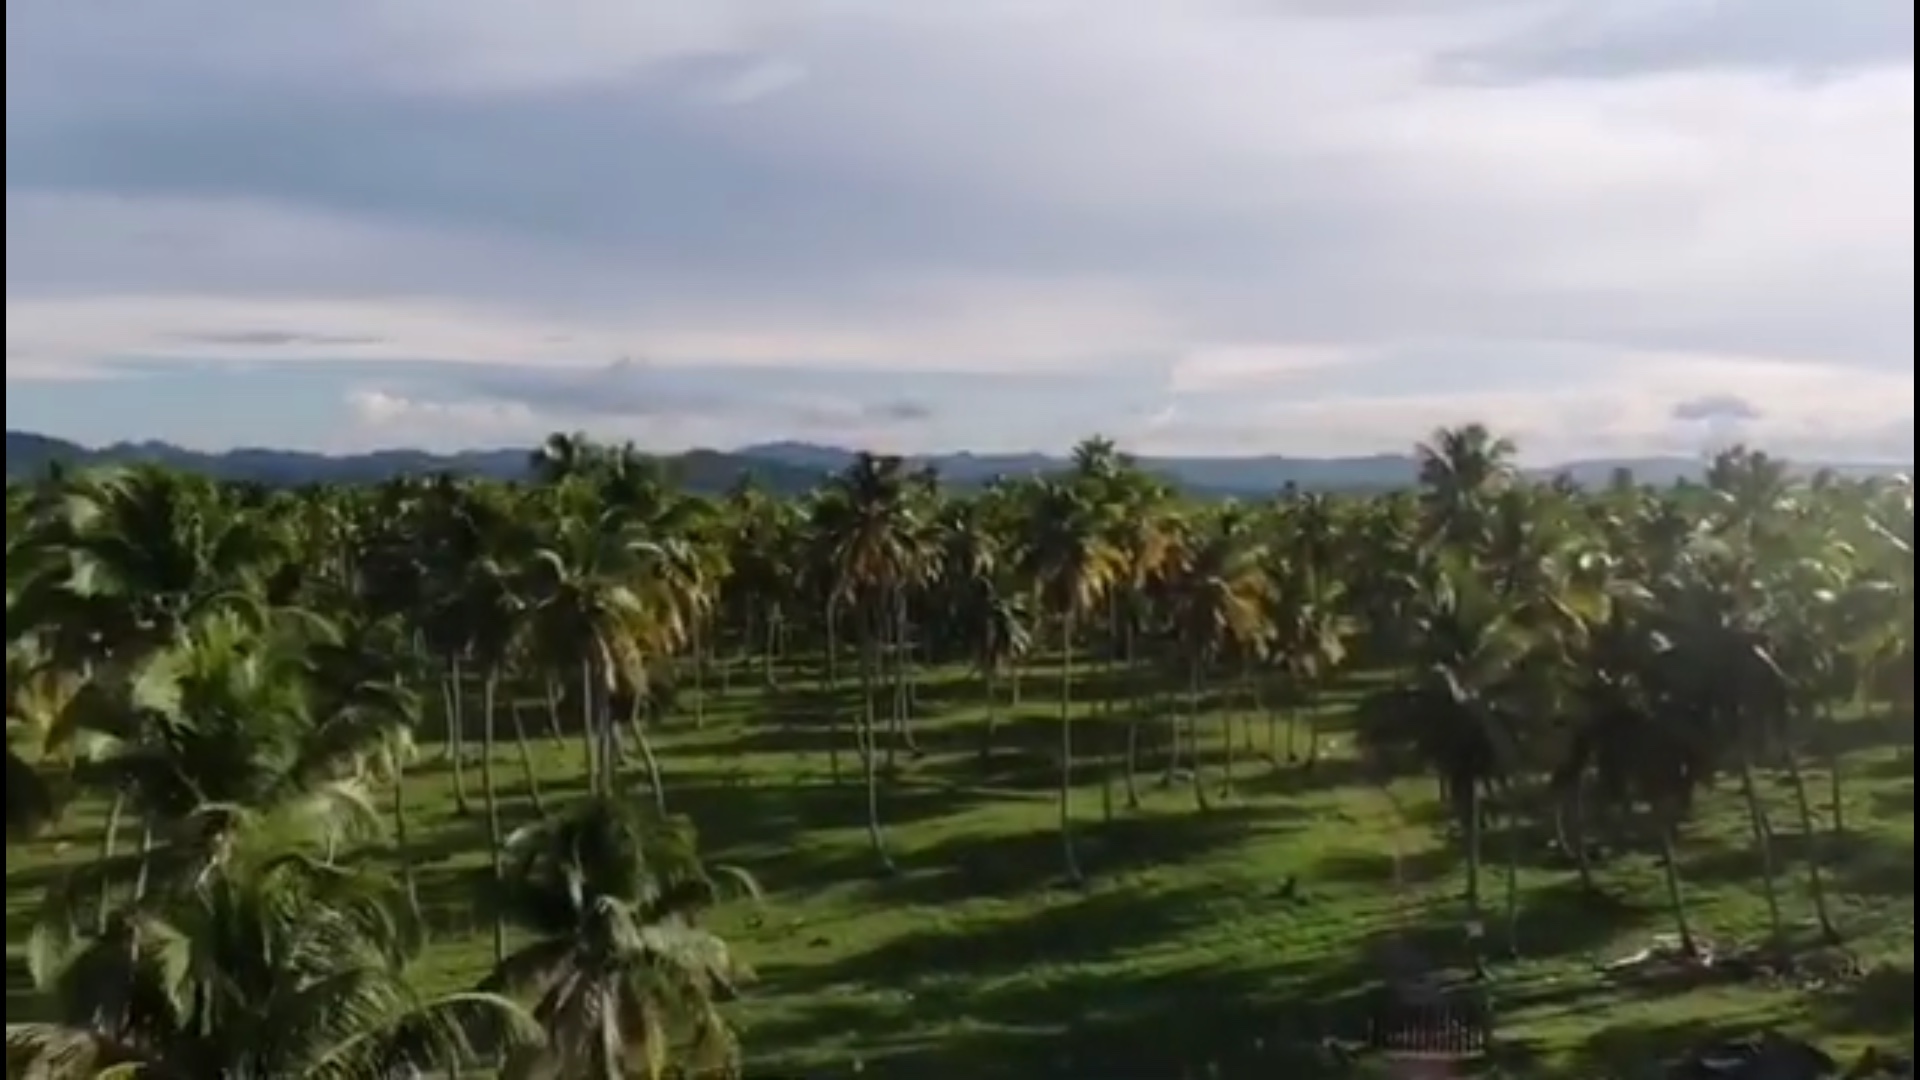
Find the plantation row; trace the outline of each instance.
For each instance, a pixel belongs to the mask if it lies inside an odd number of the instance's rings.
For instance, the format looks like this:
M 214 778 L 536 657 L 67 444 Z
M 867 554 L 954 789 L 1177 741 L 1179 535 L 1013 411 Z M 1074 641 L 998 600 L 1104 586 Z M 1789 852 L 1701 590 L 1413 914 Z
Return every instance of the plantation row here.
M 1720 780 L 1737 792 L 1765 911 L 1766 953 L 1789 965 L 1804 913 L 1827 946 L 1851 934 L 1830 882 L 1853 829 L 1843 725 L 1892 716 L 1910 741 L 1914 665 L 1912 491 L 1903 482 L 1794 481 L 1782 462 L 1739 449 L 1720 456 L 1703 486 L 1590 492 L 1518 480 L 1510 444 L 1475 426 L 1434 434 L 1417 491 L 1363 499 L 1289 494 L 1258 505 L 1188 503 L 1100 439 L 1080 445 L 1072 473 L 955 494 L 894 458 L 865 456 L 803 501 L 773 500 L 745 484 L 720 500 L 684 494 L 636 454 L 557 435 L 534 457 L 538 480 L 525 486 L 427 476 L 371 487 L 269 492 L 151 468 L 56 477 L 8 487 L 8 853 L 102 814 L 98 851 L 50 885 L 29 940 L 8 938 L 33 984 L 35 1021 L 8 1023 L 9 1076 L 90 1077 L 119 1064 L 142 1076 L 379 1078 L 491 1068 L 508 1077 L 660 1075 L 737 1068 L 744 1051 L 727 1002 L 749 991 L 745 952 L 712 929 L 755 878 L 708 863 L 676 801 L 676 740 L 699 739 L 745 696 L 761 699 L 754 729 L 821 732 L 826 785 L 859 793 L 867 863 L 882 880 L 907 874 L 893 817 L 918 762 L 952 747 L 934 700 L 960 670 L 984 706 L 965 728 L 965 755 L 983 786 L 1004 757 L 1031 758 L 1019 722 L 1048 712 L 1055 870 L 1069 886 L 1098 886 L 1103 837 L 1176 785 L 1196 816 L 1219 817 L 1258 773 L 1311 773 L 1337 760 L 1389 800 L 1410 775 L 1437 781 L 1445 841 L 1459 850 L 1458 913 L 1483 976 L 1521 946 L 1520 853 L 1485 837 L 1545 832 L 1582 893 L 1608 892 L 1601 865 L 1627 852 L 1658 857 L 1664 911 L 1681 958 L 1704 956 L 1679 843 Z M 429 923 L 417 793 L 442 741 L 454 813 L 484 823 L 482 868 L 464 903 L 491 935 L 484 977 L 444 994 L 409 976 Z M 1338 733 L 1323 729 L 1330 698 L 1361 675 L 1366 688 Z M 1790 795 L 1786 823 L 1768 793 L 1777 775 Z M 1489 857 L 1505 878 L 1495 900 L 1482 885 Z

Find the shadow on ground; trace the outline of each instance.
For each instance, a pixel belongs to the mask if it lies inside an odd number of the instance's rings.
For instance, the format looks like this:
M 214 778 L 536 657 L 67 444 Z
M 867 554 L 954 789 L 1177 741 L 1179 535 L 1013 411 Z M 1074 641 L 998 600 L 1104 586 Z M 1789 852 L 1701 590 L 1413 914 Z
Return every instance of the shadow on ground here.
M 1303 956 L 1301 944 L 1316 937 L 1286 920 L 1266 920 L 1266 930 L 1203 950 L 1190 945 L 1210 927 L 1234 922 L 1230 908 L 1246 901 L 1215 888 L 1118 886 L 1061 899 L 1027 917 L 925 929 L 838 962 L 770 973 L 766 991 L 795 999 L 799 1007 L 747 1032 L 748 1046 L 789 1049 L 810 1076 L 910 1077 L 921 1080 L 984 1076 L 1297 1077 L 1368 1075 L 1327 1048 L 1361 1040 L 1373 995 L 1388 976 L 1463 974 L 1473 958 L 1457 913 L 1439 908 L 1341 936 L 1337 950 Z M 1599 948 L 1639 915 L 1596 919 L 1582 893 L 1571 889 L 1538 891 L 1516 915 L 1525 959 L 1567 958 Z M 1497 1010 L 1554 1004 L 1572 1007 L 1604 989 L 1591 979 L 1550 986 L 1507 986 L 1497 963 L 1485 987 Z M 1150 960 L 1177 939 L 1190 967 L 1152 971 Z M 822 1047 L 853 1047 L 832 1063 L 815 1067 Z

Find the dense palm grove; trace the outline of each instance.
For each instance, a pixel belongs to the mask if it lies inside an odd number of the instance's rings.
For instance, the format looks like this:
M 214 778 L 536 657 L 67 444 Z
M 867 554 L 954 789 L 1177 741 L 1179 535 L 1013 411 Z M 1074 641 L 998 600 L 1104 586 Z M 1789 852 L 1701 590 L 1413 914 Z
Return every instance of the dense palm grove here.
M 1623 478 L 1603 493 L 1520 480 L 1511 445 L 1478 426 L 1434 434 L 1418 491 L 1367 499 L 1285 493 L 1264 504 L 1191 504 L 1100 439 L 1080 446 L 1071 473 L 956 493 L 893 458 L 866 455 L 804 500 L 774 500 L 746 483 L 721 499 L 684 494 L 639 455 L 557 435 L 536 456 L 526 485 L 416 476 L 369 488 L 269 491 L 150 468 L 52 477 L 7 491 L 9 845 L 82 808 L 105 808 L 98 859 L 53 890 L 28 953 L 50 1021 L 8 1026 L 9 1075 L 378 1078 L 490 1068 L 512 1077 L 625 1076 L 726 1069 L 739 1055 L 721 1008 L 748 976 L 701 915 L 752 880 L 703 863 L 690 822 L 674 815 L 674 761 L 654 752 L 660 724 L 700 725 L 715 694 L 773 693 L 787 680 L 820 684 L 833 736 L 832 782 L 864 787 L 874 872 L 889 873 L 888 786 L 913 755 L 923 673 L 964 664 L 1004 709 L 1043 697 L 1057 712 L 1059 870 L 1069 882 L 1100 872 L 1079 841 L 1137 806 L 1149 786 L 1182 785 L 1205 814 L 1254 769 L 1313 769 L 1325 752 L 1309 707 L 1343 669 L 1397 672 L 1359 708 L 1357 740 L 1370 775 L 1434 777 L 1464 856 L 1464 918 L 1482 922 L 1482 836 L 1489 822 L 1524 815 L 1549 823 L 1581 883 L 1597 891 L 1590 851 L 1637 844 L 1670 853 L 1701 789 L 1723 781 L 1744 793 L 1775 945 L 1789 949 L 1803 910 L 1836 941 L 1817 855 L 1801 881 L 1780 880 L 1756 770 L 1785 770 L 1806 836 L 1843 834 L 1843 775 L 1822 732 L 1861 709 L 1911 717 L 1914 667 L 1913 498 L 1905 482 L 1796 481 L 1781 462 L 1739 449 L 1717 458 L 1705 484 L 1655 492 Z M 406 978 L 423 933 L 402 792 L 419 743 L 445 741 L 460 809 L 488 823 L 490 863 L 472 904 L 493 927 L 493 973 L 469 992 L 429 999 Z M 496 776 L 515 744 L 577 741 L 580 790 L 543 793 L 534 774 Z M 1695 948 L 1681 861 L 1665 858 L 1666 902 L 1682 949 Z M 533 803 L 535 825 L 506 830 L 506 789 Z M 993 708 L 977 732 L 983 761 L 998 752 Z M 1809 791 L 1803 761 L 1831 782 Z

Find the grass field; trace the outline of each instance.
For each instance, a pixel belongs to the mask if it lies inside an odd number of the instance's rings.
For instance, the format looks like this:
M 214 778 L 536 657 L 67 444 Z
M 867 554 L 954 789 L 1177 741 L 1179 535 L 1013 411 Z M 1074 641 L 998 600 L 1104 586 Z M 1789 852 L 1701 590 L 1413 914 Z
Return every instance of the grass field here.
M 1087 886 L 1062 885 L 1055 802 L 1053 681 L 1044 669 L 1030 675 L 1028 704 L 1004 724 L 1001 754 L 990 765 L 977 762 L 979 691 L 957 672 L 926 682 L 917 729 L 925 756 L 906 760 L 882 797 L 899 874 L 875 876 L 853 754 L 844 787 L 828 784 L 824 731 L 780 717 L 816 716 L 817 702 L 744 688 L 712 698 L 704 728 L 675 718 L 658 741 L 672 806 L 699 822 L 710 857 L 749 868 L 769 892 L 763 906 L 729 908 L 719 925 L 762 978 L 735 1009 L 754 1071 L 776 1075 L 946 1078 L 1066 1076 L 1277 1075 L 1294 1047 L 1351 1022 L 1343 1002 L 1372 977 L 1379 943 L 1406 935 L 1443 960 L 1461 951 L 1460 860 L 1439 824 L 1431 781 L 1407 778 L 1391 800 L 1360 777 L 1342 732 L 1354 685 L 1329 698 L 1317 718 L 1331 751 L 1312 771 L 1242 756 L 1234 795 L 1202 814 L 1185 784 L 1161 788 L 1156 763 L 1145 770 L 1146 807 L 1107 815 L 1092 769 L 1076 797 Z M 1844 726 L 1848 833 L 1827 850 L 1836 912 L 1862 973 L 1817 987 L 1760 980 L 1682 987 L 1616 983 L 1595 966 L 1668 930 L 1657 865 L 1624 856 L 1601 870 L 1620 907 L 1594 905 L 1530 835 L 1519 842 L 1519 958 L 1493 968 L 1503 1059 L 1514 1076 L 1639 1076 L 1647 1061 L 1718 1032 L 1781 1026 L 1849 1054 L 1867 1043 L 1910 1044 L 1913 1022 L 1913 769 L 1883 725 L 1862 719 Z M 443 753 L 431 746 L 408 782 L 423 897 L 439 929 L 421 974 L 435 988 L 471 984 L 489 965 L 489 939 L 470 900 L 485 853 L 483 816 L 456 817 Z M 1730 788 L 1709 796 L 1684 845 L 1685 876 L 1699 931 L 1717 941 L 1757 941 L 1767 924 L 1744 815 Z M 22 944 L 46 883 L 93 854 L 100 814 L 75 813 L 54 837 L 10 854 L 7 871 L 9 958 Z M 1797 924 L 1808 915 L 1803 850 L 1785 788 L 1769 783 L 1782 860 L 1782 893 Z M 579 790 L 580 748 L 542 740 L 535 750 L 549 802 Z M 513 747 L 500 748 L 509 824 L 532 816 Z M 1496 914 L 1504 897 L 1507 838 L 1489 835 L 1486 895 Z M 7 1017 L 20 1020 L 32 1009 L 12 962 Z M 1393 886 L 1396 849 L 1404 885 Z

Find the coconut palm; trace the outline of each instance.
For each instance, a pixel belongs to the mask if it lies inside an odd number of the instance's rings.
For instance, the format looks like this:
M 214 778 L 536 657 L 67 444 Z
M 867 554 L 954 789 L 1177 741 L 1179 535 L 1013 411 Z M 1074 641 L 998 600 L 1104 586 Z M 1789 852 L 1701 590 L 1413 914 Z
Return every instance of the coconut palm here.
M 1520 762 L 1523 721 L 1512 706 L 1521 688 L 1525 662 L 1536 643 L 1521 626 L 1514 609 L 1474 576 L 1464 560 L 1451 559 L 1436 566 L 1427 580 L 1415 613 L 1419 658 L 1403 683 L 1369 697 L 1362 706 L 1357 734 L 1364 751 L 1386 762 L 1404 761 L 1423 767 L 1439 780 L 1441 796 L 1463 835 L 1466 858 L 1465 900 L 1470 921 L 1479 921 L 1484 796 L 1510 778 Z
M 105 1076 L 166 1080 L 300 1076 L 341 1080 L 391 1080 L 457 1064 L 479 1045 L 521 1045 L 539 1036 L 526 1014 L 502 997 L 474 992 L 424 999 L 405 980 L 405 964 L 417 940 L 379 878 L 296 855 L 249 849 L 199 880 L 158 891 L 115 913 L 102 933 L 79 936 L 70 925 L 46 924 L 35 939 L 29 968 L 54 1013 L 52 1022 L 8 1025 L 8 1076 L 90 1080 Z
M 1119 557 L 1107 540 L 1110 530 L 1101 505 L 1080 486 L 1050 480 L 1039 485 L 1033 499 L 1021 569 L 1022 577 L 1035 585 L 1044 611 L 1056 620 L 1061 656 L 1060 699 L 1059 824 L 1066 875 L 1075 882 L 1083 877 L 1073 839 L 1071 795 L 1074 784 L 1073 683 L 1075 637 L 1082 619 L 1096 608 L 1119 573 Z
M 1268 616 L 1273 586 L 1263 567 L 1265 553 L 1253 534 L 1251 518 L 1232 511 L 1209 523 L 1199 535 L 1191 537 L 1177 560 L 1167 588 L 1170 627 L 1183 652 L 1189 679 L 1189 747 L 1195 797 L 1202 809 L 1209 805 L 1203 782 L 1197 727 L 1198 691 L 1204 671 L 1228 657 L 1259 657 L 1274 630 Z M 1230 727 L 1222 733 L 1226 756 L 1222 790 L 1230 794 L 1233 781 L 1234 741 Z
M 528 1000 L 547 1038 L 508 1057 L 502 1076 L 512 1078 L 662 1076 L 670 1063 L 702 1076 L 738 1064 L 737 1040 L 717 1007 L 749 974 L 723 940 L 701 927 L 701 918 L 732 886 L 757 897 L 758 887 L 741 872 L 705 866 L 699 858 L 694 830 L 686 819 L 663 817 L 612 797 L 596 795 L 514 834 L 507 846 L 509 868 L 497 898 L 502 911 L 534 939 L 498 964 L 482 986 Z

